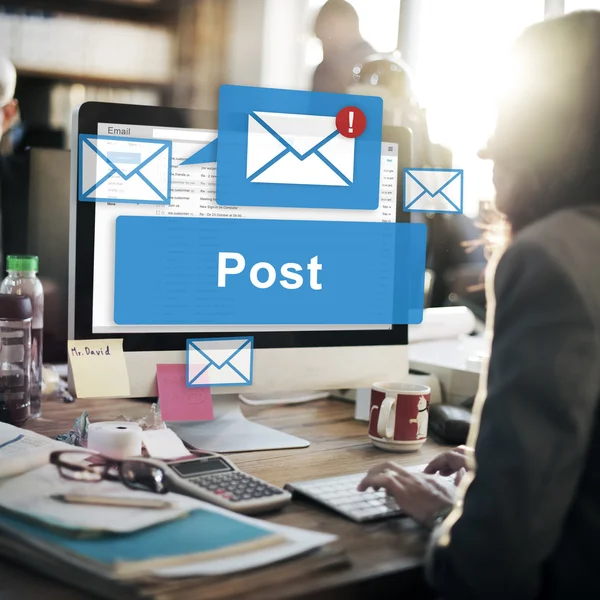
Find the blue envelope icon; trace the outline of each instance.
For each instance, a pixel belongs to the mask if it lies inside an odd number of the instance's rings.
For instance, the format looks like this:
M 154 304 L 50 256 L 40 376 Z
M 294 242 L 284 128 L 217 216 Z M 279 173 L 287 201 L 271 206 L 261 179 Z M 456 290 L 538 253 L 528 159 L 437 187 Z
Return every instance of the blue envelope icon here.
M 253 337 L 188 339 L 186 352 L 187 356 L 186 365 L 186 387 L 241 386 L 247 386 L 252 385 L 253 368 Z
M 79 174 L 78 197 L 80 201 L 151 204 L 170 204 L 171 182 L 172 141 L 154 139 L 80 134 L 79 139 Z
M 463 210 L 463 170 L 459 169 L 404 169 L 404 212 L 420 212 L 462 214 Z
M 216 203 L 225 206 L 247 206 L 334 209 L 377 210 L 379 204 L 382 140 L 383 100 L 378 97 L 229 85 L 220 87 L 217 155 L 218 173 L 216 185 Z M 366 124 L 364 131 L 356 138 L 345 137 L 338 129 L 337 116 L 343 109 L 352 107 L 363 112 Z M 202 160 L 200 151 L 189 162 Z

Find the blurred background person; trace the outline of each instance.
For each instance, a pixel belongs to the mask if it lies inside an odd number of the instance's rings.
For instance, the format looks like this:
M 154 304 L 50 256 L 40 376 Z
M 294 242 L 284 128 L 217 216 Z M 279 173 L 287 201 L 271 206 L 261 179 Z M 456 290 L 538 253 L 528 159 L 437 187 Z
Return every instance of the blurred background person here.
M 9 60 L 4 57 L 0 57 L 0 134 L 1 138 L 0 147 L 6 152 L 5 146 L 7 138 L 6 133 L 18 122 L 19 112 L 18 102 L 14 97 L 17 78 L 15 66 Z
M 353 80 L 353 67 L 375 52 L 373 47 L 363 39 L 360 32 L 358 15 L 353 6 L 344 0 L 328 0 L 323 6 L 317 16 L 315 23 L 315 35 L 321 41 L 323 49 L 323 59 L 314 72 L 312 91 L 346 93 Z
M 8 200 L 8 191 L 11 187 L 12 173 L 11 144 L 7 134 L 18 121 L 19 115 L 18 101 L 14 97 L 17 79 L 16 70 L 13 64 L 4 57 L 0 57 L 0 269 L 4 274 L 4 232 L 5 228 L 4 219 L 4 207 Z
M 451 150 L 439 144 L 432 143 L 429 133 L 426 110 L 416 91 L 415 79 L 411 69 L 398 52 L 370 55 L 354 67 L 352 86 L 347 89 L 348 93 L 381 97 L 383 101 L 383 126 L 405 127 L 411 130 L 413 143 L 411 163 L 412 168 L 453 168 L 453 158 Z M 463 245 L 466 240 L 478 240 L 481 236 L 481 231 L 469 217 L 462 215 L 426 214 L 417 212 L 411 214 L 412 222 L 426 223 L 428 230 L 427 267 L 431 274 L 431 284 L 427 299 L 427 305 L 437 307 L 454 303 L 467 304 L 480 319 L 485 320 L 485 297 L 483 291 L 472 292 L 470 288 L 480 282 L 486 263 L 482 246 L 467 254 Z

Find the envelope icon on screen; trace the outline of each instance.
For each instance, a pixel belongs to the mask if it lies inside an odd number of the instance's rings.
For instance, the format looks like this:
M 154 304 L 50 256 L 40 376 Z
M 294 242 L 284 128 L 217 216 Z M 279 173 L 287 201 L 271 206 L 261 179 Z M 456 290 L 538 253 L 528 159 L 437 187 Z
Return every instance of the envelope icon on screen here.
M 463 170 L 457 169 L 404 169 L 404 212 L 424 212 L 439 213 L 462 214 L 463 210 Z
M 336 130 L 336 116 L 323 116 L 253 111 L 248 115 L 248 132 L 246 177 L 250 182 L 257 183 L 306 185 L 347 186 L 352 185 L 354 178 L 354 166 L 355 140 L 343 136 Z
M 167 140 L 155 140 L 151 139 L 81 134 L 79 142 L 79 200 L 93 202 L 137 203 L 148 204 L 170 204 L 171 176 L 172 142 Z
M 253 337 L 244 337 L 242 338 L 225 338 L 191 339 L 187 340 L 187 376 L 186 381 L 187 387 L 240 386 L 247 386 L 252 384 L 253 361 Z

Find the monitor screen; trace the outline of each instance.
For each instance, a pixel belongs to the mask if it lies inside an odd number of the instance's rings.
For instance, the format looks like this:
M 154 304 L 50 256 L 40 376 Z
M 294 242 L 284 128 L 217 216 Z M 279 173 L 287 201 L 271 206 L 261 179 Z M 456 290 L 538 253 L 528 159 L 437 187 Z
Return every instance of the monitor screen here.
M 391 330 L 393 325 L 354 325 L 350 326 L 316 325 L 288 326 L 256 325 L 200 325 L 193 323 L 182 325 L 117 325 L 114 318 L 115 242 L 116 218 L 123 215 L 139 216 L 201 218 L 218 218 L 234 216 L 241 219 L 323 221 L 395 222 L 397 213 L 398 161 L 398 143 L 384 142 L 381 149 L 381 170 L 379 204 L 377 210 L 327 209 L 219 206 L 216 202 L 216 181 L 217 163 L 211 163 L 182 166 L 183 162 L 218 136 L 216 130 L 166 127 L 122 123 L 98 122 L 96 134 L 143 139 L 172 140 L 172 163 L 159 168 L 171 168 L 171 203 L 167 205 L 148 205 L 119 203 L 121 179 L 114 175 L 114 182 L 108 181 L 110 193 L 117 203 L 101 202 L 95 204 L 93 271 L 92 331 L 94 335 L 110 334 L 189 333 L 279 332 L 294 331 Z M 131 160 L 129 156 L 123 156 L 121 160 Z

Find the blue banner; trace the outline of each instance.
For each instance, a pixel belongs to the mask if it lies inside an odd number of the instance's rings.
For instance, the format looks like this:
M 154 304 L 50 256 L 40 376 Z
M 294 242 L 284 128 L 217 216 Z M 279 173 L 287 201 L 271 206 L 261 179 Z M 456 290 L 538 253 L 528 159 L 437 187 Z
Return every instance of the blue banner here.
M 195 218 L 119 216 L 116 223 L 116 247 L 114 321 L 120 325 L 369 325 L 420 323 L 423 315 L 426 238 L 426 226 L 422 224 Z

